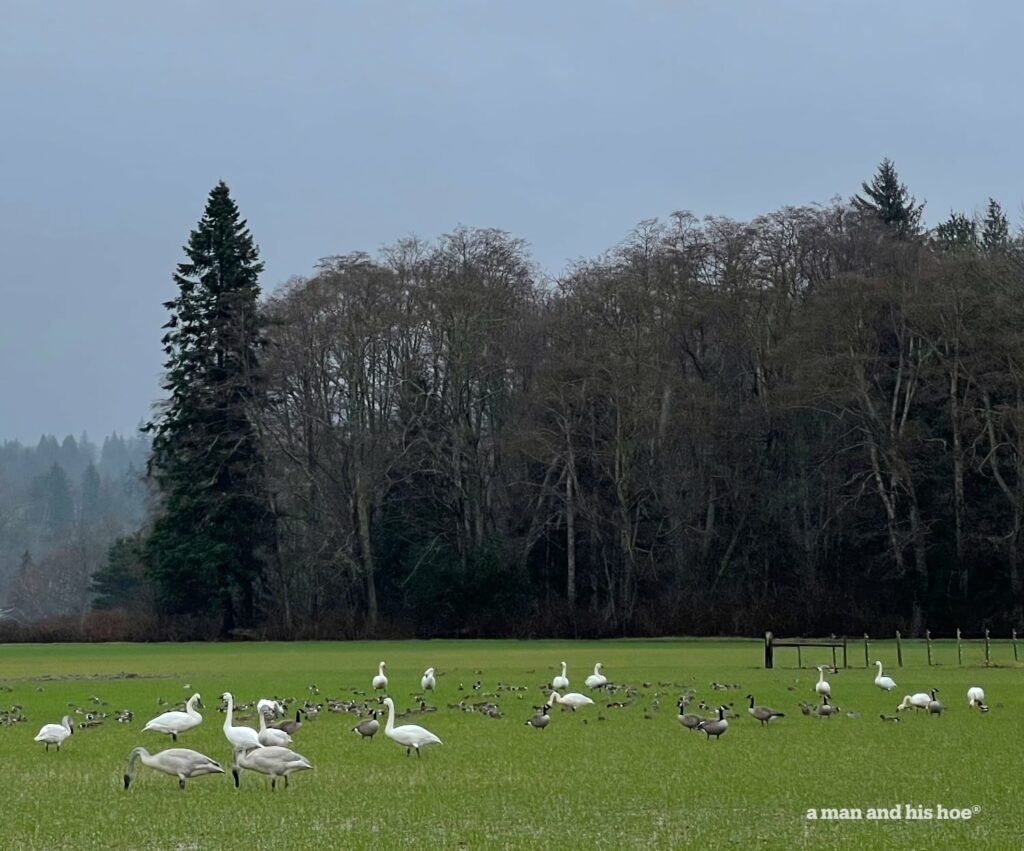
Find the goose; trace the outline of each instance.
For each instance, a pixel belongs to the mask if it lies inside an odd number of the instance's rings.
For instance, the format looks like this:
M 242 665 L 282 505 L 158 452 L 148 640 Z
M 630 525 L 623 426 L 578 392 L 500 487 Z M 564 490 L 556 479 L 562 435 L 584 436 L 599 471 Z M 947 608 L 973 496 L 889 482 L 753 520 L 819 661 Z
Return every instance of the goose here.
M 584 684 L 591 689 L 596 689 L 606 685 L 608 681 L 606 676 L 601 673 L 602 663 L 598 662 L 595 665 L 593 674 L 587 677 Z
M 717 739 L 728 730 L 729 723 L 725 718 L 726 706 L 718 706 L 718 717 L 715 719 L 704 720 L 700 723 L 699 728 L 706 733 L 708 742 L 713 735 Z
M 891 716 L 883 714 L 880 714 L 880 719 L 887 722 L 900 722 L 902 719 L 898 716 Z
M 830 717 L 838 708 L 829 703 L 828 695 L 822 695 L 822 703 L 815 708 L 815 713 L 820 717 Z
M 567 666 L 565 661 L 561 661 L 561 675 L 556 676 L 552 679 L 550 687 L 555 690 L 563 690 L 569 688 L 569 681 L 566 675 Z
M 435 690 L 436 682 L 434 674 L 435 670 L 433 667 L 429 667 L 424 673 L 421 679 L 421 687 L 422 691 Z
M 824 680 L 824 666 L 818 666 L 817 669 L 819 672 L 819 680 L 815 687 L 816 693 L 821 696 L 831 696 L 830 686 L 828 682 Z
M 421 747 L 430 744 L 444 744 L 437 736 L 424 728 L 417 725 L 408 725 L 394 726 L 394 703 L 390 697 L 386 697 L 381 700 L 388 710 L 388 715 L 385 730 L 386 736 L 401 746 L 407 748 L 407 756 L 411 754 L 411 750 L 415 749 L 419 758 Z
M 386 662 L 382 661 L 379 663 L 378 674 L 372 678 L 372 687 L 376 690 L 386 690 L 388 685 L 388 680 L 384 673 L 385 663 Z
M 311 770 L 313 767 L 307 758 L 287 748 L 278 746 L 263 747 L 253 750 L 248 750 L 243 747 L 235 746 L 232 773 L 236 788 L 240 785 L 239 767 L 271 776 L 271 789 L 276 790 L 276 780 L 280 777 L 284 777 L 284 784 L 287 789 L 289 775 L 297 771 Z
M 203 717 L 196 709 L 196 705 L 202 706 L 199 693 L 195 693 L 188 699 L 184 711 L 171 711 L 165 712 L 153 718 L 144 726 L 143 731 L 154 731 L 171 735 L 172 741 L 176 742 L 178 734 L 188 731 L 202 723 Z
M 785 713 L 777 711 L 767 707 L 759 706 L 755 706 L 753 696 L 749 693 L 746 698 L 751 702 L 747 712 L 753 717 L 761 722 L 762 726 L 766 726 L 771 719 L 779 717 L 785 717 Z
M 686 714 L 685 710 L 688 704 L 687 698 L 682 698 L 678 703 L 679 713 L 677 717 L 680 724 L 685 728 L 694 731 L 699 728 L 704 719 L 695 714 Z
M 295 733 L 302 727 L 301 714 L 301 710 L 296 710 L 296 716 L 294 720 L 289 719 L 270 725 L 273 729 L 281 730 L 290 735 Z
M 901 711 L 910 708 L 922 710 L 927 710 L 932 697 L 925 693 L 916 693 L 913 695 L 906 695 L 901 703 L 897 707 L 897 711 Z
M 550 706 L 546 704 L 531 717 L 524 724 L 541 730 L 547 727 L 550 722 Z
M 985 697 L 984 691 L 981 687 L 973 686 L 968 689 L 967 694 L 969 707 L 973 707 L 984 705 Z
M 270 708 L 265 708 L 259 715 L 260 729 L 257 737 L 260 744 L 264 746 L 288 746 L 292 741 L 291 736 L 283 730 L 276 728 L 267 726 L 267 719 L 271 713 Z
M 891 691 L 896 687 L 896 683 L 889 677 L 883 675 L 883 669 L 882 664 L 879 660 L 874 663 L 877 666 L 878 672 L 874 680 L 874 684 L 879 688 L 886 691 Z
M 227 707 L 223 728 L 224 733 L 230 744 L 234 747 L 241 747 L 246 749 L 263 747 L 256 730 L 246 727 L 233 725 L 233 695 L 229 692 L 225 692 L 222 696 L 222 700 L 226 701 Z
M 549 697 L 548 705 L 552 706 L 557 703 L 561 704 L 568 707 L 574 712 L 579 708 L 593 705 L 594 701 L 590 698 L 582 694 L 573 692 L 563 695 L 559 695 L 556 691 L 552 691 Z
M 930 715 L 941 715 L 944 709 L 943 705 L 935 696 L 938 690 L 936 687 L 931 690 L 931 699 L 928 704 L 927 710 Z
M 264 698 L 257 701 L 256 707 L 257 713 L 261 715 L 265 710 L 269 710 L 271 719 L 272 720 L 282 717 L 284 714 L 284 709 L 281 703 L 275 699 L 268 699 Z
M 370 718 L 362 720 L 351 729 L 359 734 L 363 740 L 372 739 L 378 730 L 380 725 L 377 718 L 380 713 L 376 710 L 372 710 Z
M 170 748 L 152 755 L 144 747 L 136 747 L 129 754 L 127 767 L 124 776 L 124 790 L 128 789 L 133 778 L 136 761 L 140 760 L 146 766 L 167 774 L 177 776 L 179 789 L 185 789 L 185 779 L 216 773 L 223 773 L 223 769 L 216 761 L 194 750 L 182 748 Z
M 50 745 L 55 743 L 58 753 L 61 745 L 67 737 L 73 734 L 73 726 L 69 715 L 65 715 L 60 724 L 51 723 L 43 725 L 34 739 L 35 742 L 44 742 L 46 753 Z

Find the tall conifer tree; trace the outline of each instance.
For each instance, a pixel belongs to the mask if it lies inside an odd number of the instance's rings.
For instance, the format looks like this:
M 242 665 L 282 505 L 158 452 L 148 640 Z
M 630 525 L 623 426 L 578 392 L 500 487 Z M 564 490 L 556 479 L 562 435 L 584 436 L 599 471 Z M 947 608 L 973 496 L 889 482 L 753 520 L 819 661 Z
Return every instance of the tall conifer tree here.
M 916 204 L 916 199 L 910 195 L 906 185 L 901 183 L 893 162 L 886 157 L 879 166 L 871 183 L 861 183 L 864 196 L 854 195 L 853 204 L 863 212 L 873 213 L 882 223 L 891 228 L 899 238 L 907 239 L 919 233 L 921 216 L 924 204 Z

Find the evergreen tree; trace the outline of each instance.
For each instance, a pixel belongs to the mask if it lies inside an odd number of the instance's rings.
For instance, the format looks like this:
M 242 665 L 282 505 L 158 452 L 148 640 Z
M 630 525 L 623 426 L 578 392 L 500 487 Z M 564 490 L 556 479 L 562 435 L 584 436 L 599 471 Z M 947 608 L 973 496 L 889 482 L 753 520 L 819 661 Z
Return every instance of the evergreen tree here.
M 982 225 L 981 243 L 987 251 L 996 251 L 1004 249 L 1008 246 L 1010 240 L 1008 220 L 999 203 L 993 199 L 989 197 L 985 218 Z
M 163 339 L 166 372 L 163 386 L 168 394 L 155 419 L 145 427 L 153 436 L 149 470 L 160 488 L 161 506 L 145 546 L 145 557 L 161 603 L 174 611 L 195 613 L 221 611 L 223 632 L 234 628 L 237 616 L 246 621 L 252 618 L 253 585 L 261 571 L 261 553 L 271 539 L 271 516 L 264 478 L 264 467 L 251 414 L 260 397 L 258 277 L 263 268 L 251 235 L 223 181 L 210 192 L 205 212 L 185 247 L 187 261 L 178 265 L 174 279 L 179 289 L 178 297 L 164 305 L 171 312 Z
M 128 608 L 140 603 L 146 587 L 139 536 L 133 535 L 117 539 L 109 550 L 107 564 L 93 575 L 91 591 L 97 596 L 92 605 L 96 609 Z
M 935 237 L 941 247 L 947 251 L 972 251 L 978 248 L 978 230 L 976 221 L 962 213 L 953 212 L 949 218 L 935 229 Z
M 906 239 L 916 235 L 919 230 L 923 204 L 918 205 L 915 198 L 911 196 L 905 184 L 901 183 L 892 160 L 885 158 L 880 165 L 871 183 L 861 183 L 865 197 L 857 194 L 852 200 L 857 209 L 873 215 L 887 227 L 891 227 L 899 238 Z

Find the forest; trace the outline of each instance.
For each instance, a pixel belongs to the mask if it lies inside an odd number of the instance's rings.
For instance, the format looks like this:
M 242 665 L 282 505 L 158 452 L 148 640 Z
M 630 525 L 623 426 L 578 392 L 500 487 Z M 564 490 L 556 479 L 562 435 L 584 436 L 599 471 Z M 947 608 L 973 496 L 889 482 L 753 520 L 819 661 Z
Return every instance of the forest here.
M 127 489 L 152 492 L 146 515 L 122 511 L 105 527 L 117 540 L 100 568 L 84 563 L 64 614 L 83 612 L 83 601 L 142 620 L 168 637 L 551 636 L 881 632 L 1021 627 L 1024 586 L 1020 556 L 1024 504 L 1024 241 L 994 199 L 978 214 L 953 213 L 934 229 L 921 227 L 922 210 L 887 159 L 857 195 L 825 204 L 783 208 L 746 222 L 682 212 L 641 223 L 618 245 L 552 279 L 537 268 L 524 241 L 495 229 L 460 227 L 430 242 L 406 237 L 376 252 L 325 257 L 314 273 L 260 296 L 258 250 L 224 184 L 216 187 L 175 278 L 180 287 L 164 335 L 167 399 L 147 428 L 148 476 Z M 80 526 L 41 508 L 62 463 L 39 454 L 13 494 L 35 510 L 11 514 L 11 465 L 31 452 L 0 450 L 0 514 L 8 605 L 29 614 L 18 592 L 24 549 L 34 561 L 63 558 Z M 76 508 L 62 507 L 60 516 L 86 518 L 87 466 Z M 15 537 L 6 529 L 15 515 L 35 518 Z M 107 492 L 125 486 L 125 468 L 105 478 Z

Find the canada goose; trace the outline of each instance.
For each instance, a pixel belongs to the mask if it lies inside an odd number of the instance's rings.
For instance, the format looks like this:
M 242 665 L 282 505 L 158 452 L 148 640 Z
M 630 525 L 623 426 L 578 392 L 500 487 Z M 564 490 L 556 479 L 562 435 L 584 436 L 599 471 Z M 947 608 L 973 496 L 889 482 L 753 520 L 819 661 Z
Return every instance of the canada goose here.
M 396 727 L 394 723 L 394 705 L 391 697 L 386 697 L 381 699 L 388 710 L 388 715 L 385 730 L 386 736 L 407 749 L 407 756 L 411 754 L 411 750 L 415 749 L 419 758 L 421 747 L 430 744 L 444 744 L 437 736 L 424 728 L 417 725 L 403 725 Z
M 37 742 L 43 742 L 45 746 L 45 751 L 48 752 L 49 744 L 55 744 L 58 752 L 61 745 L 67 737 L 73 734 L 73 726 L 69 715 L 65 715 L 60 724 L 49 723 L 44 725 L 33 740 Z
M 525 723 L 526 726 L 530 726 L 537 729 L 543 729 L 547 727 L 550 722 L 550 715 L 548 714 L 550 710 L 550 706 L 546 704 L 531 717 Z
M 824 680 L 824 666 L 818 666 L 817 669 L 819 672 L 819 680 L 815 687 L 816 693 L 821 696 L 831 696 L 830 686 L 828 682 Z
M 927 710 L 931 699 L 930 695 L 923 693 L 916 693 L 913 695 L 906 695 L 897 707 L 897 711 L 901 711 L 910 708 L 921 710 Z
M 569 688 L 569 681 L 566 675 L 567 668 L 566 661 L 561 661 L 561 675 L 557 675 L 552 679 L 550 687 L 554 690 L 563 690 Z
M 700 726 L 704 719 L 695 714 L 686 714 L 685 711 L 688 701 L 684 698 L 678 702 L 679 713 L 677 717 L 680 724 L 685 728 L 692 731 L 697 730 Z
M 429 667 L 424 673 L 421 679 L 421 687 L 423 691 L 434 690 L 436 685 L 436 682 L 434 674 L 435 670 L 433 667 Z
M 291 736 L 286 732 L 277 728 L 267 726 L 267 719 L 271 713 L 270 708 L 265 708 L 259 715 L 260 728 L 257 736 L 259 743 L 265 746 L 288 746 L 292 741 Z
M 899 722 L 902 720 L 900 716 L 892 716 L 881 714 L 880 719 L 887 722 Z
M 810 716 L 812 709 L 811 705 L 803 701 L 799 703 L 800 712 L 805 716 Z
M 983 705 L 985 700 L 985 695 L 983 690 L 981 687 L 973 686 L 968 689 L 967 694 L 969 707 L 973 707 Z
M 726 707 L 721 705 L 718 709 L 718 719 L 703 720 L 698 727 L 705 732 L 707 736 L 707 742 L 713 736 L 717 739 L 728 730 L 728 722 L 725 718 Z
M 755 706 L 754 701 L 754 697 L 748 693 L 747 698 L 750 702 L 748 713 L 753 717 L 761 722 L 762 726 L 766 726 L 771 719 L 779 717 L 785 717 L 785 713 L 777 711 L 767 707 L 759 706 Z
M 385 665 L 385 661 L 380 661 L 378 669 L 378 674 L 372 678 L 372 687 L 376 690 L 386 690 L 388 685 L 388 680 L 384 673 Z
M 172 741 L 177 741 L 177 735 L 198 726 L 203 720 L 202 716 L 196 709 L 196 704 L 202 706 L 199 693 L 194 693 L 186 703 L 185 711 L 169 711 L 161 714 L 152 719 L 144 726 L 143 731 L 154 731 L 171 735 Z
M 595 665 L 593 674 L 587 677 L 584 684 L 591 689 L 597 689 L 607 684 L 607 677 L 601 673 L 602 663 L 598 662 Z
M 378 710 L 372 710 L 370 718 L 362 720 L 351 729 L 359 734 L 363 740 L 370 739 L 374 736 L 379 729 L 380 725 L 377 719 L 378 715 L 380 714 Z
M 301 714 L 301 710 L 296 710 L 296 716 L 294 720 L 289 719 L 275 723 L 269 726 L 275 729 L 281 730 L 290 735 L 294 734 L 302 727 Z
M 936 698 L 937 688 L 933 688 L 931 691 L 931 699 L 928 704 L 927 710 L 930 715 L 941 715 L 944 708 L 942 703 Z
M 182 748 L 171 748 L 151 755 L 146 748 L 136 747 L 129 754 L 127 767 L 124 776 L 124 790 L 128 789 L 133 778 L 136 760 L 141 760 L 144 765 L 166 774 L 177 776 L 179 781 L 179 789 L 185 789 L 185 779 L 215 773 L 223 773 L 221 766 L 214 760 L 194 750 Z
M 556 691 L 552 691 L 548 700 L 548 705 L 553 706 L 557 703 L 568 707 L 574 712 L 579 708 L 593 705 L 594 701 L 590 698 L 582 694 L 573 692 L 563 695 L 559 695 Z
M 221 699 L 227 702 L 227 708 L 223 728 L 224 733 L 230 744 L 236 748 L 259 748 L 263 747 L 256 730 L 246 727 L 233 725 L 233 695 L 229 692 L 225 692 Z
M 874 680 L 874 684 L 879 688 L 886 691 L 891 691 L 896 687 L 896 683 L 889 677 L 883 675 L 883 670 L 882 663 L 876 660 L 875 665 L 877 666 L 878 672 Z
M 829 699 L 827 695 L 822 695 L 822 703 L 815 708 L 815 713 L 820 717 L 830 717 L 835 712 L 837 708 L 829 703 Z
M 232 772 L 236 788 L 240 785 L 239 768 L 243 768 L 270 776 L 272 790 L 276 790 L 276 780 L 282 776 L 287 789 L 289 775 L 297 771 L 313 769 L 313 767 L 305 757 L 287 748 L 276 746 L 271 746 L 248 750 L 242 747 L 235 747 Z

